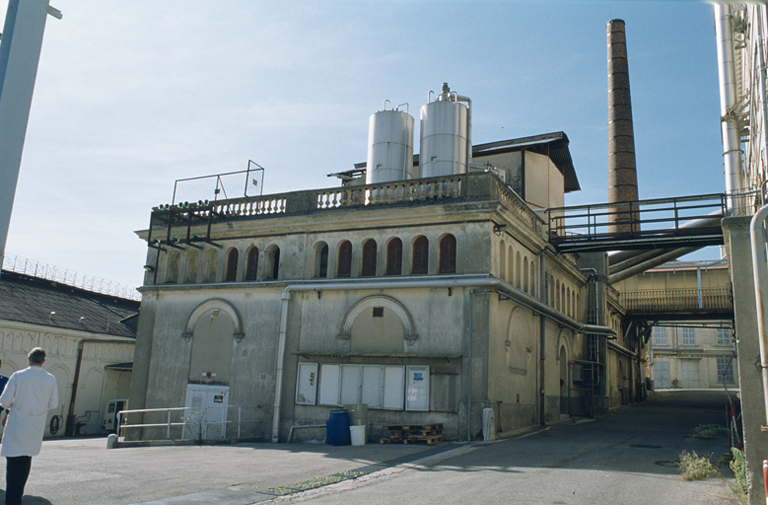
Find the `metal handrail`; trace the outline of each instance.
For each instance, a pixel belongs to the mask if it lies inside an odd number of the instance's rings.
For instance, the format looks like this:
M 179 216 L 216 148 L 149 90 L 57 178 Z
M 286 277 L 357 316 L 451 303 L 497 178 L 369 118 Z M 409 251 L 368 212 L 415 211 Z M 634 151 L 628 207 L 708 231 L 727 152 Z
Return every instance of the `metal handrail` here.
M 222 434 L 226 433 L 226 427 L 231 424 L 237 424 L 237 438 L 241 438 L 242 432 L 242 424 L 247 422 L 260 423 L 261 419 L 242 419 L 242 409 L 247 408 L 255 408 L 260 409 L 261 405 L 229 405 L 225 406 L 159 408 L 125 410 L 117 412 L 118 436 L 125 438 L 125 430 L 132 429 L 157 428 L 166 428 L 166 440 L 186 440 L 184 428 L 180 438 L 172 438 L 172 428 L 177 427 L 185 428 L 193 422 L 185 416 L 180 417 L 180 421 L 173 421 L 172 414 L 176 412 L 192 412 L 201 413 L 200 420 L 194 423 L 207 426 L 205 432 L 209 426 L 220 426 Z M 149 413 L 167 413 L 166 421 L 161 423 L 147 423 L 127 424 L 127 417 L 132 414 L 146 414 Z M 222 421 L 204 421 L 205 414 L 212 409 L 222 410 Z M 237 416 L 236 420 L 229 421 L 229 413 L 230 409 L 237 409 Z

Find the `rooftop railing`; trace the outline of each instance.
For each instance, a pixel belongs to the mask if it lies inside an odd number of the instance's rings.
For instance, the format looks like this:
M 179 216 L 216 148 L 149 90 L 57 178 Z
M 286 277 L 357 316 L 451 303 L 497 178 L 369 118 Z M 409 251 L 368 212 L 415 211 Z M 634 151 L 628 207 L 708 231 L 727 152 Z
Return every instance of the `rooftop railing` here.
M 237 198 L 210 202 L 184 202 L 173 205 L 162 205 L 153 209 L 153 228 L 159 227 L 169 229 L 181 226 L 189 228 L 206 224 L 211 225 L 222 220 L 242 218 L 286 216 L 355 208 L 377 209 L 391 205 L 424 205 L 471 201 L 498 201 L 539 234 L 543 233 L 545 223 L 515 192 L 495 175 L 489 172 L 466 174 L 364 185 L 301 191 L 269 195 Z M 153 231 L 149 244 L 157 246 L 163 243 L 172 243 L 172 234 Z M 177 241 L 211 240 L 211 237 L 192 237 L 191 232 L 186 239 L 176 236 Z

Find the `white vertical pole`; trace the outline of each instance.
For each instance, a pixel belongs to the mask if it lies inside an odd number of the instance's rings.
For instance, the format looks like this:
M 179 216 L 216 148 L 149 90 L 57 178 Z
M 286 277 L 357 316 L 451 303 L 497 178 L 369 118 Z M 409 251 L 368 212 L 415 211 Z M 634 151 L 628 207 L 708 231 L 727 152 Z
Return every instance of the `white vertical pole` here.
M 26 132 L 41 48 L 45 22 L 49 8 L 49 0 L 10 0 L 0 43 L 0 266 L 5 253 L 5 249 Z

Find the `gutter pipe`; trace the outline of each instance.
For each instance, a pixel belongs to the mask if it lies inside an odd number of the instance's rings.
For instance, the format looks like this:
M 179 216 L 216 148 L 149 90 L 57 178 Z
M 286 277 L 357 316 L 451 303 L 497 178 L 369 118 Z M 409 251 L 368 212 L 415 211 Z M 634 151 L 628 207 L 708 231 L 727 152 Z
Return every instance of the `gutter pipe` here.
M 135 345 L 135 341 L 112 340 L 92 339 L 83 339 L 78 342 L 78 353 L 72 386 L 72 392 L 70 400 L 68 413 L 65 426 L 65 432 L 67 436 L 76 436 L 77 427 L 75 410 L 77 394 L 85 344 L 92 343 L 125 345 L 126 344 Z
M 726 188 L 727 208 L 735 215 L 743 215 L 745 209 L 742 201 L 743 197 L 736 196 L 743 192 L 745 184 L 741 163 L 742 150 L 735 108 L 738 100 L 737 78 L 735 68 L 734 40 L 732 23 L 733 17 L 731 5 L 722 3 L 714 3 L 715 28 L 717 43 L 718 73 L 720 88 L 721 133 L 724 152 L 723 152 L 726 181 Z
M 768 272 L 768 256 L 766 252 L 766 241 L 765 222 L 768 217 L 768 205 L 760 208 L 751 219 L 750 226 L 750 236 L 752 252 L 752 262 L 758 332 L 758 337 L 760 356 L 760 367 L 762 376 L 764 405 L 766 412 L 766 424 L 768 424 L 768 337 L 766 333 L 766 323 L 768 319 Z
M 462 288 L 473 287 L 497 293 L 512 301 L 577 332 L 613 336 L 617 335 L 611 327 L 580 323 L 556 311 L 535 298 L 516 289 L 504 281 L 490 275 L 465 274 L 435 278 L 412 277 L 397 281 L 390 280 L 338 281 L 315 282 L 291 284 L 285 287 L 281 297 L 281 320 L 278 335 L 278 350 L 273 411 L 272 442 L 276 444 L 279 440 L 279 422 L 282 404 L 282 383 L 287 335 L 288 311 L 292 292 L 343 290 L 359 290 L 433 288 Z M 471 326 L 468 330 L 471 342 Z M 471 373 L 471 365 L 467 373 Z

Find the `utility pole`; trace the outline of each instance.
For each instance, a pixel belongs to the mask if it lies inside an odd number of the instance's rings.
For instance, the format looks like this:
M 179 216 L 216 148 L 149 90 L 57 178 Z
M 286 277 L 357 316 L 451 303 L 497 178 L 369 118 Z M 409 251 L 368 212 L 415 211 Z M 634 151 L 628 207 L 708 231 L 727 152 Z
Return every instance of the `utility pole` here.
M 0 43 L 0 267 L 3 261 L 18 177 L 41 48 L 46 18 L 48 13 L 61 20 L 61 12 L 49 6 L 49 0 L 10 0 Z

